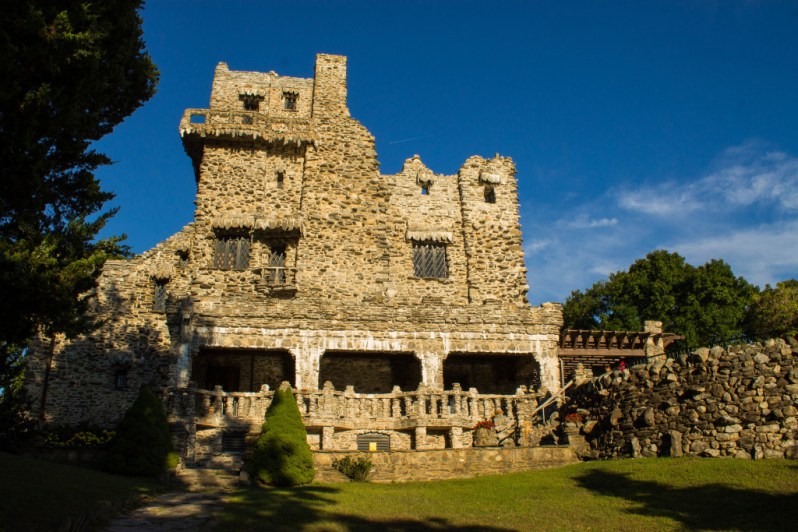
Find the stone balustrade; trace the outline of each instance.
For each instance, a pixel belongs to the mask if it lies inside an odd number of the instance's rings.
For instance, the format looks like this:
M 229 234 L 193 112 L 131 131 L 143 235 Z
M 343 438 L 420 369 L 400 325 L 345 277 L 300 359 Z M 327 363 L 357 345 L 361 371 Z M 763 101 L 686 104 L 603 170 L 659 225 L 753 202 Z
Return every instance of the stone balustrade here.
M 328 382 L 322 390 L 296 392 L 296 401 L 307 427 L 332 427 L 338 430 L 362 429 L 383 430 L 405 430 L 417 427 L 449 428 L 456 427 L 470 429 L 479 421 L 492 419 L 498 415 L 516 423 L 521 420 L 531 421 L 538 414 L 538 396 L 521 386 L 515 395 L 480 394 L 474 387 L 466 391 L 455 384 L 452 390 L 427 390 L 403 391 L 397 386 L 388 394 L 359 394 L 350 385 L 343 391 L 337 390 Z M 274 392 L 264 385 L 259 392 L 227 392 L 218 386 L 213 390 L 190 388 L 172 388 L 165 390 L 164 395 L 170 418 L 194 417 L 198 425 L 209 427 L 255 429 L 262 422 Z
M 247 136 L 267 138 L 275 137 L 300 143 L 306 142 L 312 143 L 315 137 L 310 120 L 305 118 L 272 117 L 264 111 L 224 110 L 191 108 L 185 111 L 181 120 L 179 128 L 182 138 L 188 135 L 211 136 Z

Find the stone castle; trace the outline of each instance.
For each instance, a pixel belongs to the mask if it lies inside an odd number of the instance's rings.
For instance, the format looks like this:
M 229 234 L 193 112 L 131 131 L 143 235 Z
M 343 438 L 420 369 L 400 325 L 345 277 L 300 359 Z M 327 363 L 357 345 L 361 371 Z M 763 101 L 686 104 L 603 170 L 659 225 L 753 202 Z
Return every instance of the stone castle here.
M 500 411 L 517 422 L 537 405 L 541 389 L 556 392 L 562 386 L 558 350 L 562 320 L 559 304 L 528 305 L 514 163 L 508 157 L 470 157 L 454 176 L 434 173 L 416 155 L 406 160 L 398 175 L 381 175 L 373 135 L 348 113 L 346 57 L 318 54 L 313 79 L 229 70 L 225 62 L 216 66 L 209 109 L 187 109 L 179 126 L 198 183 L 194 221 L 154 248 L 128 261 L 108 261 L 100 278 L 93 309 L 104 325 L 86 337 L 58 342 L 51 360 L 45 343 L 32 346 L 27 385 L 47 423 L 114 425 L 145 383 L 163 389 L 175 435 L 188 462 L 238 446 L 258 428 L 273 390 L 285 381 L 295 388 L 313 448 L 325 450 L 463 448 L 471 445 L 474 424 Z

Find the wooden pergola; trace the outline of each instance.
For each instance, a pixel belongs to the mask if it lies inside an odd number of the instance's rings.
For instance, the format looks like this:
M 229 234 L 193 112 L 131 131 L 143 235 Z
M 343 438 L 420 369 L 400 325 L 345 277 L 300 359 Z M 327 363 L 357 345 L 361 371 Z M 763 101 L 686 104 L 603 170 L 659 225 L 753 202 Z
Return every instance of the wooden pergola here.
M 672 333 L 629 331 L 586 330 L 564 329 L 560 334 L 559 352 L 564 380 L 570 380 L 578 363 L 582 363 L 585 369 L 602 372 L 608 366 L 614 369 L 623 361 L 628 365 L 632 365 L 644 362 L 650 354 L 651 348 L 655 348 L 662 353 L 667 346 L 675 341 L 683 339 L 683 337 Z

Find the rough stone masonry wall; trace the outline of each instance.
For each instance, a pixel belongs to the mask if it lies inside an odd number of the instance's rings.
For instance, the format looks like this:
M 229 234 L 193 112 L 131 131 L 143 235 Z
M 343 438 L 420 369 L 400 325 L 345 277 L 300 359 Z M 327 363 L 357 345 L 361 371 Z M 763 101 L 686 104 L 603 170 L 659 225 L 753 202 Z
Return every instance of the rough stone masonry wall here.
M 583 383 L 570 394 L 570 408 L 578 407 L 589 413 L 583 430 L 595 456 L 605 458 L 636 456 L 725 456 L 743 458 L 798 457 L 798 364 L 796 360 L 797 342 L 792 338 L 789 343 L 782 340 L 770 340 L 762 344 L 729 346 L 728 351 L 721 347 L 701 348 L 692 354 L 613 372 Z

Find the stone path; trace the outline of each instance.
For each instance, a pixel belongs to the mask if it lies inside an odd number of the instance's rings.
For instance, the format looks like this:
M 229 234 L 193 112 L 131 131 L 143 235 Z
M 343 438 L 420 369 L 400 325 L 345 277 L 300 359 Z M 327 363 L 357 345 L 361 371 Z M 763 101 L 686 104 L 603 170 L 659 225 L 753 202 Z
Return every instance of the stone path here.
M 148 531 L 152 530 L 163 531 L 195 531 L 209 528 L 224 505 L 226 495 L 237 488 L 237 478 L 227 472 L 219 470 L 184 470 L 178 478 L 178 491 L 170 492 L 157 497 L 125 515 L 116 517 L 111 521 L 106 530 L 112 532 Z

